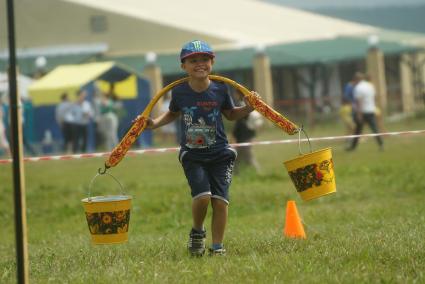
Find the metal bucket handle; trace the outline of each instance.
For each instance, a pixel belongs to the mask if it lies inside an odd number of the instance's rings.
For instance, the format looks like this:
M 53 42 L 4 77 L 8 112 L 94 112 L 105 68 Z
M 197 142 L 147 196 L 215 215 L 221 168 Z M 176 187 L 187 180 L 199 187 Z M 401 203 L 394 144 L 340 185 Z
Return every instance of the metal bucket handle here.
M 303 132 L 307 139 L 309 146 L 310 153 L 312 153 L 312 148 L 311 143 L 309 137 L 307 133 L 304 129 L 302 125 L 300 129 L 299 127 L 298 136 L 298 141 L 299 155 L 304 155 L 304 154 L 301 149 L 301 132 Z
M 105 174 L 113 178 L 119 185 L 121 190 L 121 194 L 124 195 L 125 195 L 124 189 L 122 185 L 118 180 L 118 179 L 114 177 L 114 176 L 107 172 L 103 173 L 98 172 L 92 179 L 90 182 L 88 190 L 88 201 L 91 201 L 91 189 L 94 181 L 98 176 L 105 175 Z

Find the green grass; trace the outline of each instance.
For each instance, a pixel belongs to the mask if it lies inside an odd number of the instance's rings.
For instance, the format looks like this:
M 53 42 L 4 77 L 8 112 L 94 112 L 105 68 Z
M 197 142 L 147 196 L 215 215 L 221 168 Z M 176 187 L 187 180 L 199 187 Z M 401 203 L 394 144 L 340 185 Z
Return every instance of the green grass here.
M 378 152 L 376 142 L 371 138 L 361 143 L 355 153 L 345 153 L 342 141 L 313 142 L 314 149 L 332 146 L 336 173 L 337 193 L 308 202 L 301 201 L 290 181 L 282 162 L 297 156 L 297 144 L 288 144 L 253 147 L 262 167 L 262 173 L 256 176 L 248 170 L 234 177 L 231 189 L 231 202 L 225 242 L 228 252 L 226 257 L 190 258 L 185 249 L 191 223 L 190 208 L 191 200 L 188 187 L 175 153 L 148 154 L 127 158 L 110 172 L 123 183 L 127 192 L 133 196 L 129 241 L 126 245 L 91 246 L 81 199 L 86 197 L 89 183 L 104 159 L 87 159 L 64 161 L 49 161 L 26 164 L 26 192 L 31 283 L 217 283 L 382 283 L 425 283 L 425 213 L 425 150 L 424 135 L 385 137 L 385 152 Z M 16 272 L 13 213 L 13 191 L 10 165 L 0 165 L 0 221 L 2 225 L 2 240 L 0 244 L 0 283 L 16 283 Z M 304 222 L 307 240 L 286 239 L 282 235 L 287 200 L 295 200 Z M 113 194 L 120 189 L 108 176 L 102 176 L 94 183 L 93 194 Z M 387 131 L 423 128 L 423 118 L 386 125 Z M 343 132 L 340 126 L 331 124 L 315 128 L 308 133 L 313 137 L 339 134 Z M 260 133 L 258 140 L 289 138 L 272 127 Z

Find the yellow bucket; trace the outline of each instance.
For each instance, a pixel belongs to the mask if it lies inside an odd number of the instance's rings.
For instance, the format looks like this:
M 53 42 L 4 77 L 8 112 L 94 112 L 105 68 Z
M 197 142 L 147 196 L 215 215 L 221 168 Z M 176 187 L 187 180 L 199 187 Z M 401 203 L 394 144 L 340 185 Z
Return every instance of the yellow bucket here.
M 91 186 L 95 178 L 99 176 L 99 174 L 92 179 L 89 188 L 89 197 L 82 199 L 87 221 L 93 244 L 114 244 L 123 243 L 128 241 L 128 231 L 129 227 L 131 203 L 132 197 L 124 194 L 118 195 L 98 196 L 90 197 L 90 192 Z M 123 189 L 121 184 L 112 175 L 105 173 L 116 180 Z
M 298 132 L 299 136 L 298 144 L 299 146 L 299 157 L 283 162 L 291 179 L 302 199 L 306 201 L 313 199 L 332 193 L 336 192 L 336 187 L 334 169 L 331 148 L 326 148 L 312 153 L 310 140 L 305 130 L 301 127 Z M 310 148 L 310 153 L 304 155 L 301 151 L 301 132 L 303 132 L 307 138 Z

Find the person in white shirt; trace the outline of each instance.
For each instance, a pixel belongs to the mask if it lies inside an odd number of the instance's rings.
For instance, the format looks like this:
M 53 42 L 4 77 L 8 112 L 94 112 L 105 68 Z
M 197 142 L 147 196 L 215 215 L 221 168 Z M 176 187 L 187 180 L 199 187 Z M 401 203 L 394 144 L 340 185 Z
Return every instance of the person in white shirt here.
M 94 114 L 93 108 L 92 108 L 90 103 L 86 100 L 87 92 L 84 90 L 80 90 L 77 97 L 77 100 L 73 107 L 73 111 L 75 127 L 73 146 L 73 153 L 82 153 L 86 152 L 87 148 L 88 130 L 88 126 L 91 119 L 93 118 Z
M 356 107 L 355 106 L 356 112 L 354 117 L 356 126 L 354 135 L 358 135 L 362 133 L 364 123 L 366 122 L 369 126 L 373 133 L 378 133 L 378 131 L 375 114 L 376 109 L 375 100 L 376 92 L 373 84 L 366 80 L 365 75 L 361 73 L 357 72 L 355 76 L 354 99 Z M 351 145 L 345 150 L 350 151 L 355 149 L 358 143 L 359 137 L 353 139 Z M 380 150 L 383 150 L 383 142 L 381 136 L 376 136 L 376 139 L 379 146 Z

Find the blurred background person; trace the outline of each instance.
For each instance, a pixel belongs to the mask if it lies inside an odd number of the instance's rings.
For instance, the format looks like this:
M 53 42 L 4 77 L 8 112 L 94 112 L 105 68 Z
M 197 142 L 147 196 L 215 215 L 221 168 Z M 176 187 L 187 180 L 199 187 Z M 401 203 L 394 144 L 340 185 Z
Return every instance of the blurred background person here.
M 32 156 L 37 156 L 37 151 L 29 140 L 26 133 L 25 128 L 26 118 L 26 113 L 29 109 L 31 103 L 28 99 L 24 99 L 20 98 L 18 104 L 18 113 L 19 113 L 22 132 L 22 139 L 24 152 L 25 154 L 29 153 L 31 157 Z M 7 118 L 5 118 L 6 123 L 5 126 L 7 125 L 6 130 L 6 134 L 10 142 L 11 140 L 11 128 L 10 105 L 7 95 L 3 100 L 3 110 L 4 114 L 7 114 Z M 12 150 L 14 149 L 10 148 L 12 152 Z
M 86 99 L 88 93 L 84 90 L 80 90 L 77 95 L 77 101 L 73 105 L 74 126 L 73 145 L 73 153 L 83 153 L 87 151 L 88 131 L 88 126 L 90 122 L 94 115 L 93 109 L 90 103 Z
M 113 104 L 114 112 L 116 113 L 118 120 L 117 128 L 116 130 L 116 134 L 119 141 L 120 135 L 120 131 L 123 121 L 123 120 L 128 114 L 123 102 L 115 92 L 112 92 L 111 95 L 112 100 Z M 127 129 L 127 125 L 126 125 L 123 127 Z
M 100 116 L 98 120 L 99 125 L 98 125 L 101 135 L 103 142 L 104 147 L 109 151 L 113 149 L 118 143 L 118 134 L 117 136 L 119 121 L 116 106 L 112 97 L 111 93 L 103 93 L 101 99 L 99 108 Z
M 63 93 L 61 96 L 61 102 L 57 106 L 55 110 L 55 115 L 56 121 L 60 127 L 62 135 L 63 141 L 63 148 L 62 148 L 65 153 L 70 153 L 72 149 L 73 138 L 74 134 L 74 126 L 75 120 L 73 110 L 73 103 L 69 99 L 68 93 Z
M 354 106 L 355 102 L 354 101 L 354 86 L 355 82 L 353 77 L 345 86 L 343 91 L 341 105 L 339 112 L 339 115 L 345 127 L 345 135 L 351 135 L 354 133 L 355 127 L 354 117 L 355 113 Z M 351 142 L 351 138 L 346 141 L 349 145 Z
M 32 113 L 32 103 L 29 97 L 23 97 L 21 96 L 20 102 L 21 112 L 22 134 L 23 142 L 25 151 L 29 153 L 32 156 L 36 156 L 40 153 L 39 152 L 35 146 L 33 144 L 30 138 L 30 134 L 26 126 L 31 124 L 32 116 L 31 111 Z
M 358 135 L 362 133 L 364 123 L 366 122 L 369 126 L 373 133 L 378 133 L 376 118 L 375 114 L 376 112 L 375 98 L 376 94 L 375 88 L 372 83 L 366 80 L 366 76 L 358 71 L 355 76 L 354 98 L 356 107 L 355 108 L 356 113 L 355 118 L 356 129 L 354 134 Z M 359 138 L 353 138 L 351 145 L 345 150 L 349 151 L 353 151 L 356 147 L 358 143 Z M 381 136 L 376 136 L 376 140 L 379 146 L 379 150 L 383 150 L 383 142 Z
M 8 157 L 10 157 L 10 148 L 6 133 L 5 120 L 4 111 L 3 98 L 1 95 L 0 100 L 0 156 L 5 155 Z
M 255 138 L 256 134 L 256 130 L 263 125 L 263 119 L 260 113 L 254 111 L 246 116 L 236 121 L 232 133 L 233 137 L 236 143 L 250 143 Z M 260 166 L 255 157 L 253 153 L 251 144 L 246 146 L 237 147 L 238 156 L 235 162 L 234 173 L 237 174 L 245 167 L 252 167 L 258 174 L 260 171 Z M 235 102 L 237 106 L 245 106 L 244 98 L 243 94 L 236 90 L 234 94 Z
M 176 122 L 173 122 L 168 124 L 161 127 L 160 130 L 161 141 L 166 142 L 178 143 L 177 142 L 177 127 Z M 163 113 L 168 111 L 171 99 L 171 94 L 169 91 L 164 97 L 160 110 L 162 114 Z

